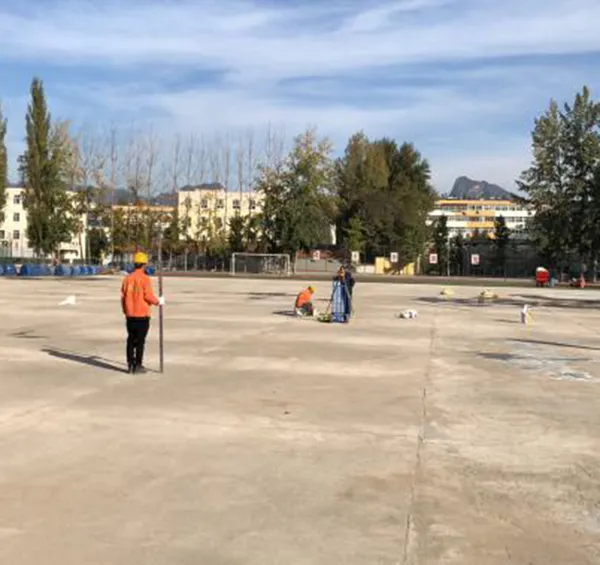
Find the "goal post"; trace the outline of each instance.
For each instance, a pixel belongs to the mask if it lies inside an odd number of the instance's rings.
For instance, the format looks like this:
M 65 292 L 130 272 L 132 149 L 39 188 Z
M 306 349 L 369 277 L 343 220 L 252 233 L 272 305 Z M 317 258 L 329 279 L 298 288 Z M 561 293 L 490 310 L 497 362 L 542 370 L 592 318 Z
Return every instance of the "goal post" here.
M 290 263 L 290 256 L 287 254 L 271 254 L 249 253 L 233 253 L 231 260 L 231 267 L 230 271 L 232 276 L 246 274 L 251 274 L 281 276 L 283 277 L 291 275 Z

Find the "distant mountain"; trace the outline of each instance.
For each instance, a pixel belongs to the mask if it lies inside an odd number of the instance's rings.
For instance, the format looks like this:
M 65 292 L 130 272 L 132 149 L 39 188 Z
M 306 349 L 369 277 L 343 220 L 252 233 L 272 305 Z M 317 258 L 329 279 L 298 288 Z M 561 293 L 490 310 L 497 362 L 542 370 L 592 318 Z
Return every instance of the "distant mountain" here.
M 110 189 L 104 192 L 104 205 L 110 206 L 114 199 L 114 204 L 123 206 L 131 203 L 131 193 L 127 189 L 117 188 L 114 192 L 114 196 Z M 150 201 L 150 205 L 155 206 L 177 206 L 177 193 L 173 192 L 165 192 L 151 197 Z M 96 194 L 95 198 L 98 202 L 102 200 L 102 195 L 97 193 Z M 148 199 L 142 196 L 140 199 L 140 203 L 145 203 Z M 85 187 L 76 187 L 75 191 L 84 191 Z
M 465 176 L 461 176 L 455 180 L 453 187 L 449 195 L 451 198 L 462 199 L 500 199 L 513 200 L 517 196 L 497 185 L 489 183 L 486 181 L 479 181 L 473 180 Z

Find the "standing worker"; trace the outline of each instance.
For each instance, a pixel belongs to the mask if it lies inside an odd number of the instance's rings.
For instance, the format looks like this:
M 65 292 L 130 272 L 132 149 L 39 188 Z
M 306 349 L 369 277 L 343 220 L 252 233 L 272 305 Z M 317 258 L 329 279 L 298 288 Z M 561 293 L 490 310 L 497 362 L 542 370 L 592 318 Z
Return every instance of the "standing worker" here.
M 146 253 L 136 252 L 134 259 L 134 271 L 126 277 L 122 284 L 121 297 L 123 312 L 126 317 L 126 324 L 128 336 L 126 350 L 128 369 L 129 374 L 144 373 L 147 372 L 143 365 L 144 347 L 150 324 L 150 306 L 164 306 L 166 300 L 162 296 L 158 298 L 154 295 L 150 278 L 144 271 L 149 259 Z

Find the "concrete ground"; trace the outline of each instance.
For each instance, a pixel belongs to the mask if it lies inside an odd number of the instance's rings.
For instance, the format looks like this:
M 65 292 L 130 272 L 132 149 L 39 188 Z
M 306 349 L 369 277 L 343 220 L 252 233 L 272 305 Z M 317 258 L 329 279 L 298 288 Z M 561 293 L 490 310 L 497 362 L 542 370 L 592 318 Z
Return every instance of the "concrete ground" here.
M 600 563 L 600 291 L 501 289 L 497 304 L 477 305 L 477 288 L 456 288 L 453 299 L 441 300 L 439 286 L 357 284 L 355 319 L 348 326 L 293 319 L 287 315 L 300 284 L 290 281 L 175 279 L 166 280 L 166 373 L 130 376 L 122 372 L 124 331 L 118 300 L 119 278 L 92 280 L 0 280 L 0 563 L 15 565 L 281 565 L 461 564 L 583 565 Z M 157 368 L 157 323 L 153 323 L 146 365 Z M 519 325 L 519 310 L 524 301 L 535 305 L 532 326 Z M 399 320 L 396 315 L 405 307 L 418 310 L 417 320 Z M 77 306 L 57 306 L 68 294 L 77 294 Z M 319 283 L 318 296 L 327 298 L 330 285 Z

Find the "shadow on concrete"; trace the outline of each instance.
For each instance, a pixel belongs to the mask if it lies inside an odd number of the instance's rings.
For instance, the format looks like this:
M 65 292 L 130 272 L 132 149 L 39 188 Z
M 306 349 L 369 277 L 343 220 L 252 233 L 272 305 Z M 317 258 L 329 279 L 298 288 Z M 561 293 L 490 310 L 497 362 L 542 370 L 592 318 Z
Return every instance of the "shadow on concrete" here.
M 17 332 L 10 334 L 9 333 L 9 337 L 13 337 L 21 339 L 44 339 L 44 336 L 41 336 L 34 334 L 33 330 L 29 330 L 25 331 Z
M 587 358 L 557 357 L 547 357 L 539 352 L 534 355 L 525 351 L 521 353 L 507 353 L 485 352 L 481 352 L 477 353 L 477 356 L 487 360 L 510 362 L 529 362 L 540 363 L 557 362 L 561 363 L 570 362 L 588 362 L 591 360 Z
M 521 307 L 525 304 L 536 307 L 574 309 L 593 308 L 600 307 L 600 300 L 572 299 L 566 299 L 536 295 L 511 295 L 507 296 L 501 296 L 497 299 L 487 299 L 482 302 L 475 296 L 468 298 L 447 298 L 436 296 L 424 297 L 420 297 L 415 300 L 425 303 L 434 304 L 451 304 L 476 307 L 484 307 L 497 305 Z
M 510 339 L 511 342 L 528 344 L 541 345 L 556 347 L 568 348 L 585 350 L 596 351 L 600 351 L 600 348 L 583 345 L 558 342 L 545 341 L 541 340 L 523 339 Z
M 250 300 L 262 300 L 270 298 L 277 298 L 286 297 L 295 298 L 296 294 L 285 293 L 281 292 L 267 292 L 263 293 L 255 292 L 248 293 L 242 293 L 247 295 Z
M 87 356 L 55 349 L 46 348 L 41 350 L 53 357 L 74 362 L 80 364 L 115 372 L 126 373 L 128 371 L 121 366 L 108 362 L 97 356 Z
M 276 311 L 273 311 L 272 314 L 287 317 L 291 317 L 295 318 L 297 317 L 294 310 L 280 310 Z
M 577 309 L 586 308 L 595 308 L 600 307 L 600 300 L 590 299 L 578 299 L 554 297 L 549 297 L 541 295 L 511 295 L 521 303 L 527 302 L 539 306 L 554 308 L 573 308 Z M 581 289 L 582 294 L 586 292 Z

